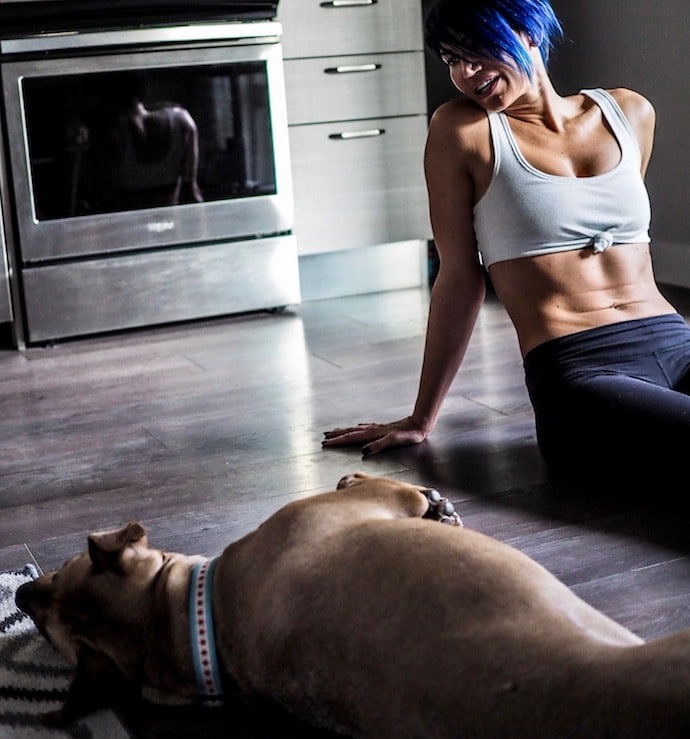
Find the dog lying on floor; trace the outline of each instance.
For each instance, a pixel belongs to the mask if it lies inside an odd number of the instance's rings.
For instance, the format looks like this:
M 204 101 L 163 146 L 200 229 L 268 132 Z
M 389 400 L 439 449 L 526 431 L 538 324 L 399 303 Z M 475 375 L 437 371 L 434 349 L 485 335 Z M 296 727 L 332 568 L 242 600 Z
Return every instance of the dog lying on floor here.
M 66 723 L 103 702 L 113 684 L 122 679 L 152 702 L 172 704 L 219 700 L 224 689 L 238 689 L 249 696 L 268 697 L 305 721 L 349 736 L 376 739 L 441 739 L 640 738 L 690 737 L 690 630 L 647 643 L 587 604 L 534 561 L 508 545 L 463 527 L 452 506 L 433 489 L 357 473 L 342 478 L 334 491 L 291 503 L 212 560 L 151 549 L 140 523 L 88 536 L 88 550 L 18 590 L 17 604 L 76 669 L 67 700 L 55 720 Z

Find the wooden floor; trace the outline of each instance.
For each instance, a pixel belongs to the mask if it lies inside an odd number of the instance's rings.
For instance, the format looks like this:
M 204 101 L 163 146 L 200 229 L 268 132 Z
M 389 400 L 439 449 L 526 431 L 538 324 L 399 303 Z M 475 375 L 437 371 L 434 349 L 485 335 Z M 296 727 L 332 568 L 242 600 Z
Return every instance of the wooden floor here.
M 454 385 L 437 428 L 425 444 L 363 459 L 358 450 L 321 451 L 322 431 L 356 421 L 393 419 L 408 414 L 416 392 L 428 303 L 426 289 L 307 303 L 280 314 L 258 314 L 75 341 L 27 350 L 0 349 L 0 413 L 2 432 L 0 467 L 0 570 L 34 561 L 47 570 L 84 548 L 86 533 L 137 519 L 147 525 L 153 545 L 189 553 L 214 554 L 290 500 L 331 489 L 342 475 L 357 469 L 435 486 L 454 501 L 466 524 L 516 546 L 546 566 L 581 596 L 646 639 L 690 625 L 690 540 L 686 519 L 651 490 L 644 500 L 629 500 L 622 490 L 608 495 L 580 487 L 563 487 L 550 480 L 539 456 L 515 338 L 502 308 L 490 297 L 484 307 L 464 365 Z M 314 737 L 318 735 L 268 711 L 235 706 L 230 719 L 225 711 L 144 710 L 128 718 L 133 737 L 227 737 L 219 726 L 231 719 L 235 737 Z M 688 295 L 671 294 L 684 315 L 690 316 Z

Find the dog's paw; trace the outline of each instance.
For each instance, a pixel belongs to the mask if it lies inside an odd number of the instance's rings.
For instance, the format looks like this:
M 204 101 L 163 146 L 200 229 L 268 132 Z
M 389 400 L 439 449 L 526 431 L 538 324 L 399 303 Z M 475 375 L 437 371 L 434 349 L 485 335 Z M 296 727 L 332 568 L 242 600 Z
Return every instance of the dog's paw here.
M 354 472 L 354 473 L 343 476 L 338 482 L 336 488 L 337 490 L 341 490 L 345 488 L 350 487 L 360 482 L 368 477 L 365 473 L 358 471 Z
M 451 502 L 440 494 L 436 489 L 431 488 L 420 491 L 427 497 L 429 503 L 429 508 L 423 517 L 433 519 L 451 525 L 463 527 L 463 523 Z

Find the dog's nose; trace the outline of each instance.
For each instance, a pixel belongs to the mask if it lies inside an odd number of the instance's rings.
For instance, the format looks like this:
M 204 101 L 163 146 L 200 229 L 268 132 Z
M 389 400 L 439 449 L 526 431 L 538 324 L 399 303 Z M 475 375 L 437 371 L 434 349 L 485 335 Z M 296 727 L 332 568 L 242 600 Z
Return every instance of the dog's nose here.
M 22 611 L 28 613 L 29 605 L 28 601 L 29 599 L 27 589 L 32 583 L 25 583 L 17 589 L 15 596 L 15 603 L 18 608 Z
M 15 596 L 15 605 L 33 619 L 38 611 L 44 610 L 49 606 L 52 600 L 52 596 L 50 589 L 41 584 L 37 581 L 33 581 L 22 584 L 17 590 Z

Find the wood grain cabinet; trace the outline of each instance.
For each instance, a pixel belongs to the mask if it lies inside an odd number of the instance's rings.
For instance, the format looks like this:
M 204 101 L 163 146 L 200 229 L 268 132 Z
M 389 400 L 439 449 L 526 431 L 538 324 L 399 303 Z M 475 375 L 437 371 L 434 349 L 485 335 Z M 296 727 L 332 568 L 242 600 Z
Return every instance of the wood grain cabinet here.
M 283 52 L 295 205 L 295 221 L 303 299 L 334 296 L 420 285 L 426 278 L 426 249 L 430 231 L 423 171 L 423 151 L 427 126 L 427 105 L 420 0 L 282 0 L 277 16 L 283 27 Z

